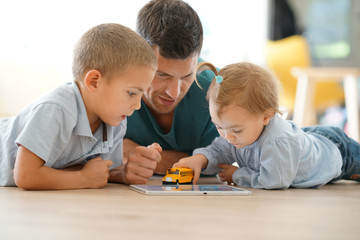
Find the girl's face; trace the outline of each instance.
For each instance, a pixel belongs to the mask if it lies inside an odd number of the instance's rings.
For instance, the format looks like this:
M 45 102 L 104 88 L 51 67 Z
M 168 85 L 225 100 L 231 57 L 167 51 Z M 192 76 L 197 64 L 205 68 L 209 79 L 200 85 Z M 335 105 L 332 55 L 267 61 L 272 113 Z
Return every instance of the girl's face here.
M 209 104 L 209 108 L 212 121 L 215 125 L 221 137 L 222 137 L 237 148 L 242 148 L 249 145 L 253 143 L 258 139 L 262 132 L 264 128 L 269 122 L 271 118 L 271 114 L 266 112 L 262 114 L 255 115 L 243 108 L 234 104 L 227 106 L 222 109 L 222 113 L 219 118 L 216 106 L 214 102 L 210 100 Z

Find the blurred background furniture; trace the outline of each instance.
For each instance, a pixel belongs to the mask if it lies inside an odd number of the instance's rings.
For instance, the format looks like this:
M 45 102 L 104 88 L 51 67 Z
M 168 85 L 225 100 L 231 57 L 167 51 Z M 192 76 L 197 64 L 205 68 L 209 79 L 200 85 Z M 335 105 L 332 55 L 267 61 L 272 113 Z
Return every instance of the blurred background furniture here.
M 280 97 L 280 103 L 288 113 L 284 114 L 301 126 L 317 125 L 333 125 L 342 128 L 350 136 L 359 141 L 359 89 L 360 49 L 358 45 L 360 41 L 360 1 L 354 0 L 308 0 L 304 1 L 290 0 L 270 0 L 269 11 L 269 26 L 266 56 L 266 63 L 283 84 L 283 91 Z
M 281 96 L 280 97 L 280 105 L 286 107 L 289 112 L 290 117 L 293 115 L 295 103 L 297 84 L 297 78 L 291 74 L 291 69 L 294 67 L 310 67 L 312 66 L 309 48 L 306 39 L 298 34 L 275 41 L 268 41 L 267 45 L 266 58 L 267 65 L 271 69 L 281 82 L 283 87 Z M 315 111 L 320 112 L 325 111 L 327 107 L 335 105 L 342 105 L 344 102 L 344 93 L 342 85 L 337 81 L 333 80 L 337 78 L 330 77 L 330 79 L 328 74 L 317 81 L 312 88 L 314 98 L 312 103 Z M 316 123 L 316 115 L 309 115 L 310 119 L 301 122 L 303 126 Z
M 359 133 L 359 103 L 357 79 L 360 75 L 360 69 L 351 67 L 312 67 L 309 47 L 305 38 L 299 35 L 294 35 L 275 41 L 268 41 L 266 56 L 267 65 L 281 81 L 283 89 L 280 98 L 280 105 L 285 107 L 289 112 L 290 119 L 302 127 L 318 124 L 317 115 L 322 113 L 330 106 L 345 104 L 348 122 L 348 127 L 347 131 L 348 135 L 358 141 L 360 140 Z
M 295 101 L 293 111 L 293 121 L 301 126 L 313 125 L 316 124 L 316 112 L 313 102 L 315 95 L 315 90 L 316 84 L 320 83 L 325 78 L 331 81 L 325 83 L 342 83 L 344 87 L 345 99 L 345 105 L 347 116 L 347 134 L 357 141 L 360 141 L 359 114 L 359 99 L 358 80 L 360 76 L 360 68 L 330 67 L 293 67 L 291 70 L 292 75 L 297 78 L 297 85 Z M 326 92 L 327 88 L 321 89 Z

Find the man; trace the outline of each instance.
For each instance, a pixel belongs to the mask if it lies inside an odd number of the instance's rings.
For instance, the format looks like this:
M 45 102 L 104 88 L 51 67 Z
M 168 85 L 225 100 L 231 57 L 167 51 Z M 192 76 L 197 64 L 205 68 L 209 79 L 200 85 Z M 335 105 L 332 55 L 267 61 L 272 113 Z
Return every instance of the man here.
M 196 12 L 186 3 L 180 0 L 154 0 L 149 2 L 139 11 L 137 22 L 137 32 L 145 38 L 153 48 L 158 60 L 158 68 L 150 88 L 146 90 L 142 99 L 141 109 L 128 118 L 127 130 L 124 141 L 124 159 L 128 159 L 125 165 L 126 183 L 144 183 L 154 173 L 163 174 L 170 167 L 181 158 L 189 156 L 195 148 L 209 145 L 218 134 L 211 120 L 206 99 L 206 92 L 214 75 L 210 72 L 204 71 L 196 77 L 201 87 L 200 89 L 194 81 L 196 76 L 196 71 L 203 40 L 203 32 L 201 22 Z M 155 142 L 162 146 L 161 161 L 155 161 L 146 150 L 154 150 L 154 145 L 146 149 L 142 146 L 150 145 Z M 138 154 L 141 149 L 143 154 Z

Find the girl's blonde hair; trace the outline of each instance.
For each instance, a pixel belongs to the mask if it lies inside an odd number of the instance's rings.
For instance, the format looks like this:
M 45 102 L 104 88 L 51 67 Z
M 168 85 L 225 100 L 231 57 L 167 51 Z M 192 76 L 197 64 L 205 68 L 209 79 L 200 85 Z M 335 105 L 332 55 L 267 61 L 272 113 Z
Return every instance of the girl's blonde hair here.
M 271 110 L 275 113 L 281 113 L 279 109 L 279 93 L 280 83 L 278 79 L 273 76 L 270 72 L 261 67 L 251 63 L 244 62 L 227 65 L 219 71 L 211 63 L 203 62 L 198 65 L 197 71 L 202 71 L 208 69 L 214 72 L 216 76 L 221 76 L 223 79 L 217 82 L 214 78 L 207 92 L 207 100 L 216 103 L 218 116 L 220 116 L 224 107 L 234 104 L 243 108 L 255 115 L 263 113 L 268 110 Z

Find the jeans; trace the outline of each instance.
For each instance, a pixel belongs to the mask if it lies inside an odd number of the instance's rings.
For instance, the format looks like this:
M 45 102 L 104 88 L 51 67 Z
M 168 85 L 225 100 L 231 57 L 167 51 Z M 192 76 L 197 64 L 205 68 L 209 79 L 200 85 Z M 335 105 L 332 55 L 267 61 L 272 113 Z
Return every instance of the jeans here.
M 360 181 L 360 144 L 354 140 L 348 137 L 344 132 L 344 131 L 337 127 L 325 126 L 315 126 L 313 127 L 308 127 L 302 128 L 304 132 L 309 133 L 313 133 L 321 135 L 327 138 L 335 144 L 338 148 L 341 153 L 343 161 L 342 172 L 340 176 L 332 180 L 333 181 L 343 179 Z

